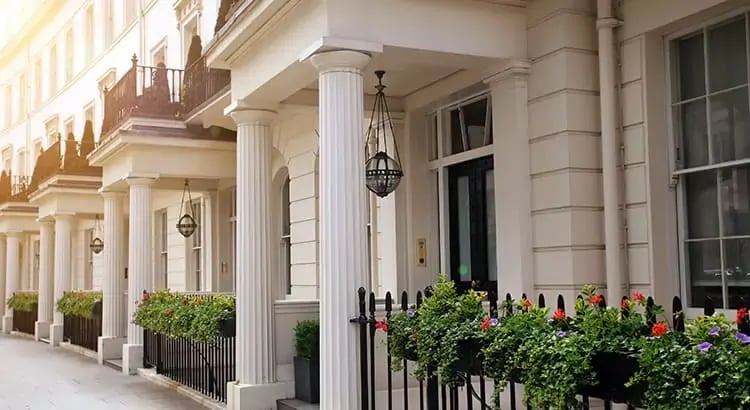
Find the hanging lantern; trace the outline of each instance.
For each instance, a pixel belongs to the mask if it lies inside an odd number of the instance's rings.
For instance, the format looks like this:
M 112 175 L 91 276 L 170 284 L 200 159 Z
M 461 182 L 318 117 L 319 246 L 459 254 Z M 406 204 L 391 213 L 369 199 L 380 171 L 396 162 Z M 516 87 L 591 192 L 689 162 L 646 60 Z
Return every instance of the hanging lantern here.
M 176 226 L 178 231 L 183 237 L 187 238 L 193 235 L 197 227 L 197 225 L 194 218 L 195 212 L 193 208 L 193 204 L 188 181 L 186 178 L 183 192 L 180 211 L 180 217 Z M 187 194 L 187 207 L 185 215 L 182 213 L 186 203 L 185 198 Z
M 366 185 L 369 190 L 381 198 L 387 196 L 395 190 L 404 174 L 401 165 L 397 147 L 394 129 L 383 90 L 387 88 L 381 83 L 385 71 L 380 70 L 375 72 L 379 83 L 375 86 L 377 90 L 370 123 L 366 137 L 366 157 L 370 158 L 366 162 L 365 167 Z M 389 151 L 389 142 L 392 146 Z
M 102 239 L 98 235 L 101 231 L 100 221 L 98 214 L 95 217 L 95 221 L 94 234 L 95 234 L 92 238 L 89 244 L 90 249 L 94 254 L 98 254 L 102 252 L 104 248 L 104 243 Z

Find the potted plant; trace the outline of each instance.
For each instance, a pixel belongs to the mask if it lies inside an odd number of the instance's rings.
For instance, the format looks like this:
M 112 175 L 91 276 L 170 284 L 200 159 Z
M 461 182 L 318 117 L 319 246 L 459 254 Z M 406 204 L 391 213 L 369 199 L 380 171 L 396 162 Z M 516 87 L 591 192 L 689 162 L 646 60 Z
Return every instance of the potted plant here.
M 319 343 L 320 335 L 319 322 L 315 320 L 307 320 L 298 322 L 294 329 L 296 354 L 294 358 L 295 390 L 295 397 L 300 400 L 311 403 L 318 403 L 320 390 L 319 376 Z

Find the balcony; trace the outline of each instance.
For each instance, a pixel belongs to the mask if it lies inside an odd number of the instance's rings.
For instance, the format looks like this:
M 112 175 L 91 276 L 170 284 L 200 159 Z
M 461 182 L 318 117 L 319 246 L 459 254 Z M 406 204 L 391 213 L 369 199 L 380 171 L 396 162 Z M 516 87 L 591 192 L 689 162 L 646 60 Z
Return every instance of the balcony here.
M 93 181 L 66 181 L 67 185 L 79 185 L 83 183 L 87 186 L 91 184 L 98 185 L 97 179 L 102 176 L 102 168 L 90 166 L 86 157 L 94 149 L 93 132 L 87 137 L 90 127 L 89 123 L 86 127 L 87 131 L 81 142 L 76 141 L 71 133 L 66 141 L 61 141 L 59 134 L 57 141 L 39 155 L 27 189 L 30 194 L 35 194 L 38 189 L 48 181 L 57 176 L 86 177 L 94 177 L 82 179 L 93 179 Z M 60 180 L 54 185 L 64 185 Z
M 250 2 L 253 0 L 221 0 L 214 32 L 215 35 L 219 33 L 223 27 L 227 24 L 243 3 Z
M 110 134 L 132 116 L 160 119 L 181 119 L 183 111 L 183 81 L 184 71 L 180 69 L 174 69 L 168 68 L 162 63 L 154 67 L 139 65 L 135 54 L 132 59 L 132 66 L 118 82 L 109 90 L 105 90 L 104 105 L 104 117 L 102 125 L 102 140 Z
M 205 56 L 201 56 L 199 60 L 196 61 L 186 69 L 184 76 L 183 110 L 186 120 L 194 116 L 218 96 L 226 93 L 230 88 L 231 78 L 231 74 L 229 70 L 215 69 L 211 69 L 207 67 Z
M 27 176 L 12 175 L 3 171 L 0 175 L 0 205 L 11 203 L 23 203 L 28 201 L 28 190 L 31 178 Z

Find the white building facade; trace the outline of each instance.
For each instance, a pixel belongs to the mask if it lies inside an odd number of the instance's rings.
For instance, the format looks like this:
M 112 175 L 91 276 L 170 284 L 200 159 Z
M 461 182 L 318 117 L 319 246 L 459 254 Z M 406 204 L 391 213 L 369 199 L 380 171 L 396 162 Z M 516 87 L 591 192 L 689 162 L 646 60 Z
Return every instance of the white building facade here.
M 2 6 L 29 20 L 23 25 L 5 24 L 0 81 L 2 167 L 12 176 L 32 176 L 38 155 L 71 131 L 79 141 L 87 119 L 93 123 L 97 144 L 87 156 L 92 173 L 53 178 L 22 200 L 0 205 L 2 297 L 18 290 L 40 288 L 40 300 L 73 288 L 104 290 L 104 321 L 98 359 L 123 358 L 123 370 L 132 374 L 142 355 L 142 331 L 129 320 L 139 293 L 167 287 L 179 291 L 235 292 L 237 297 L 237 382 L 229 384 L 229 409 L 271 409 L 277 399 L 293 396 L 292 328 L 299 319 L 321 318 L 321 408 L 349 410 L 359 407 L 356 328 L 348 322 L 357 312 L 356 289 L 363 285 L 378 293 L 423 290 L 442 271 L 464 288 L 476 280 L 485 290 L 572 298 L 585 283 L 604 289 L 610 302 L 635 289 L 666 301 L 677 295 L 696 311 L 708 296 L 722 309 L 736 309 L 740 297 L 750 295 L 750 255 L 743 246 L 750 240 L 750 93 L 750 0 L 243 0 L 225 2 L 225 15 L 218 0 L 39 1 L 23 10 L 13 1 Z M 365 134 L 371 114 L 377 71 L 381 69 L 405 177 L 392 195 L 378 199 L 364 188 Z M 197 93 L 184 69 L 193 34 L 201 35 L 205 73 L 216 84 Z M 199 230 L 186 240 L 176 230 L 187 180 Z M 48 304 L 36 336 L 55 340 L 53 305 Z M 94 256 L 87 247 L 92 234 L 104 237 L 104 253 Z M 163 74 L 168 96 L 158 94 Z

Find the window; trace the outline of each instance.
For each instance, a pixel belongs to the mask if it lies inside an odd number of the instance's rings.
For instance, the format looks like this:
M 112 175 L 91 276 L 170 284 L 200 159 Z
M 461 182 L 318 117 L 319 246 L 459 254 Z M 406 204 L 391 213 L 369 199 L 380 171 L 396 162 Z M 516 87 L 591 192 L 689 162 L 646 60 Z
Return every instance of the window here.
M 36 289 L 38 285 L 39 281 L 40 261 L 40 240 L 38 239 L 33 240 L 32 249 L 33 253 L 32 258 L 32 281 L 34 281 L 32 288 Z
M 164 63 L 166 66 L 166 43 L 167 42 L 163 41 L 152 50 L 152 63 L 151 65 L 155 67 L 159 65 L 159 63 Z
M 17 116 L 16 120 L 19 121 L 25 117 L 28 108 L 26 103 L 27 85 L 27 77 L 25 73 L 20 76 L 19 80 L 18 91 L 18 97 Z
M 53 44 L 50 51 L 49 62 L 49 72 L 50 76 L 49 83 L 49 95 L 50 97 L 56 94 L 58 87 L 58 65 L 57 46 Z
M 66 84 L 70 82 L 73 78 L 74 56 L 75 53 L 73 44 L 74 44 L 74 35 L 72 27 L 67 30 L 66 34 L 65 47 L 65 76 Z
M 492 144 L 492 136 L 490 100 L 488 96 L 484 96 L 476 100 L 467 102 L 449 110 L 443 117 L 446 122 L 446 129 L 448 133 L 445 140 L 446 146 L 446 152 L 450 154 L 455 154 Z
M 106 11 L 105 9 L 106 21 L 104 37 L 104 47 L 105 49 L 110 46 L 114 38 L 116 33 L 114 16 L 115 8 L 115 0 L 106 0 L 105 5 Z
M 41 105 L 42 101 L 42 63 L 41 58 L 35 62 L 34 67 L 33 78 L 34 78 L 32 86 L 34 90 L 34 107 L 38 109 Z
M 167 210 L 164 209 L 157 212 L 157 235 L 158 239 L 157 243 L 158 261 L 159 259 L 158 272 L 163 281 L 164 288 L 169 288 L 168 273 L 168 233 L 169 231 L 167 215 Z
M 13 105 L 12 100 L 13 102 L 12 86 L 8 83 L 5 87 L 5 94 L 4 98 L 5 110 L 5 126 L 9 127 L 13 124 L 12 109 Z
M 7 173 L 11 172 L 12 166 L 12 155 L 13 157 L 12 147 L 7 147 L 7 148 L 3 150 L 2 154 L 3 164 L 3 170 Z
M 92 102 L 88 104 L 84 111 L 84 121 L 90 121 L 93 126 L 94 122 L 94 103 L 92 100 Z
M 200 200 L 193 203 L 194 218 L 197 226 L 195 232 L 189 239 L 191 242 L 191 265 L 193 272 L 195 284 L 195 291 L 202 291 L 201 279 L 202 279 L 202 231 L 202 208 Z
M 73 134 L 74 136 L 74 119 L 75 118 L 71 117 L 65 122 L 64 130 L 65 132 L 63 136 L 62 135 L 63 139 L 67 139 L 69 135 Z
M 86 41 L 86 46 L 84 47 L 85 53 L 85 58 L 86 64 L 89 64 L 93 59 L 95 47 L 95 36 L 94 15 L 94 11 L 93 4 L 87 8 L 85 13 Z
M 32 156 L 33 154 L 32 161 L 33 161 L 32 165 L 32 169 L 33 169 L 43 149 L 41 140 L 37 140 L 39 141 L 34 142 Z
M 83 281 L 83 287 L 88 290 L 93 288 L 93 265 L 94 253 L 88 245 L 91 243 L 95 236 L 94 233 L 94 229 L 87 229 L 85 232 L 86 245 L 85 248 L 85 269 Z
M 236 290 L 236 245 L 237 223 L 237 207 L 236 205 L 237 201 L 236 186 L 230 190 L 229 222 L 230 236 L 230 273 L 232 274 L 233 282 L 232 290 Z
M 291 294 L 291 241 L 290 230 L 291 226 L 290 211 L 290 178 L 287 177 L 282 190 L 281 210 L 282 220 L 281 253 L 280 251 L 281 259 L 280 264 L 281 272 L 285 277 L 286 288 L 285 291 L 286 294 Z
M 51 118 L 45 122 L 45 129 L 47 137 L 47 140 L 51 143 L 57 140 L 59 131 L 59 117 L 56 115 Z
M 679 179 L 678 188 L 682 268 L 686 278 L 686 290 L 690 306 L 701 307 L 709 296 L 718 307 L 735 308 L 739 306 L 739 297 L 750 290 L 750 112 L 748 101 L 748 47 L 746 27 L 746 14 L 736 18 L 703 29 L 671 41 L 670 46 L 672 70 L 671 106 L 675 147 L 675 174 Z
M 124 16 L 125 25 L 126 27 L 133 23 L 137 15 L 137 2 L 133 0 L 122 0 L 123 4 Z

